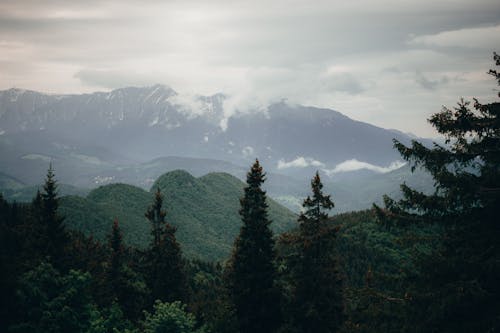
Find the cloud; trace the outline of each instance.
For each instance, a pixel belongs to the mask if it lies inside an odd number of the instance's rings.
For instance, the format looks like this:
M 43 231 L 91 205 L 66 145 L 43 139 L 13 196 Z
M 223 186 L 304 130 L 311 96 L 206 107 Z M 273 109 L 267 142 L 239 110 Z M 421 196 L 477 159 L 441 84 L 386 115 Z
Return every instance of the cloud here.
M 440 79 L 434 80 L 428 78 L 422 73 L 417 71 L 416 75 L 416 79 L 415 79 L 418 84 L 425 89 L 429 90 L 433 90 L 437 88 L 442 85 L 447 84 L 449 81 L 448 77 L 444 76 L 443 75 Z
M 351 172 L 351 171 L 368 170 L 373 171 L 379 173 L 386 173 L 400 168 L 406 164 L 405 162 L 399 161 L 392 162 L 389 166 L 385 167 L 375 165 L 365 162 L 359 161 L 355 159 L 350 159 L 352 160 L 347 160 L 337 165 L 336 165 L 334 169 L 322 169 L 329 177 L 336 173 Z
M 324 163 L 321 162 L 312 158 L 299 156 L 295 159 L 291 161 L 287 162 L 281 158 L 278 162 L 277 168 L 280 170 L 282 169 L 293 168 L 303 168 L 312 166 L 315 167 L 325 167 Z
M 450 47 L 471 48 L 475 49 L 479 48 L 487 50 L 491 50 L 499 42 L 495 42 L 500 34 L 500 25 L 485 27 L 467 28 L 455 30 L 439 32 L 440 33 L 435 34 L 416 36 L 410 39 L 409 44 L 419 46 L 417 45 L 429 46 Z
M 119 1 L 3 0 L 0 6 L 0 90 L 14 86 L 55 93 L 78 93 L 129 86 L 148 86 L 159 83 L 172 87 L 182 96 L 225 94 L 223 128 L 230 116 L 239 112 L 264 111 L 269 103 L 287 99 L 290 103 L 333 108 L 353 118 L 380 126 L 415 132 L 420 135 L 433 135 L 433 131 L 425 119 L 443 104 L 451 104 L 460 96 L 477 96 L 491 91 L 491 84 L 484 73 L 491 67 L 491 51 L 499 49 L 500 3 L 494 0 L 439 2 L 430 0 L 412 1 L 384 0 L 379 1 L 359 0 L 353 2 L 322 0 L 315 1 L 297 0 L 271 2 L 267 1 L 194 0 L 150 1 L 125 0 Z M 196 107 L 187 96 L 182 102 L 191 107 Z
M 243 148 L 242 151 L 243 156 L 247 158 L 252 157 L 254 157 L 254 151 L 253 147 L 249 146 L 247 146 Z
M 149 73 L 138 73 L 133 71 L 109 70 L 99 70 L 86 69 L 78 71 L 74 74 L 74 78 L 78 79 L 84 84 L 90 86 L 97 86 L 109 89 L 123 88 L 129 86 L 150 86 L 156 83 L 157 77 Z

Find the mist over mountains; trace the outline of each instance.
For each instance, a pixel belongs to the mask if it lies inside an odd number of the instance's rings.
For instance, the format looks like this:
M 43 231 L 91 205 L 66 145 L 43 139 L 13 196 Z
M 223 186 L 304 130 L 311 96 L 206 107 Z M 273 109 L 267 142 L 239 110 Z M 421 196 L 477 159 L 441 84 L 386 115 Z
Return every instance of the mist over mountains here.
M 140 89 L 132 87 L 105 92 L 77 95 L 49 95 L 31 91 L 12 89 L 0 92 L 0 134 L 18 140 L 19 148 L 39 150 L 38 144 L 48 144 L 47 153 L 52 149 L 97 150 L 106 153 L 106 160 L 113 161 L 122 159 L 142 162 L 164 156 L 183 156 L 211 158 L 246 164 L 256 157 L 266 162 L 267 168 L 276 169 L 300 168 L 306 165 L 334 168 L 338 164 L 352 159 L 384 167 L 400 158 L 391 146 L 393 137 L 405 143 L 411 139 L 408 135 L 392 130 L 388 130 L 353 120 L 333 110 L 289 105 L 284 102 L 269 105 L 266 110 L 231 114 L 224 110 L 225 95 L 197 96 L 188 101 L 167 86 L 157 85 Z
M 349 188 L 350 182 L 362 178 L 371 180 L 403 167 L 399 154 L 393 148 L 392 138 L 408 144 L 414 137 L 394 130 L 388 130 L 352 119 L 334 110 L 288 104 L 284 101 L 269 105 L 266 109 L 247 112 L 230 111 L 225 105 L 226 97 L 222 94 L 188 97 L 180 95 L 167 86 L 157 85 L 143 88 L 132 87 L 80 95 L 50 95 L 28 90 L 14 89 L 0 91 L 0 172 L 23 182 L 28 186 L 40 183 L 51 160 L 54 165 L 60 182 L 81 187 L 91 188 L 108 183 L 123 182 L 147 188 L 164 172 L 182 168 L 196 176 L 222 171 L 243 178 L 248 166 L 258 157 L 270 177 L 267 185 L 271 195 L 277 196 L 296 207 L 299 188 L 307 189 L 310 177 L 317 170 L 328 176 L 324 182 L 340 182 L 342 187 Z M 349 205 L 345 205 L 345 210 L 363 207 Z M 349 193 L 350 201 L 359 194 Z M 386 176 L 403 180 L 405 176 Z M 398 184 L 390 184 L 397 189 Z

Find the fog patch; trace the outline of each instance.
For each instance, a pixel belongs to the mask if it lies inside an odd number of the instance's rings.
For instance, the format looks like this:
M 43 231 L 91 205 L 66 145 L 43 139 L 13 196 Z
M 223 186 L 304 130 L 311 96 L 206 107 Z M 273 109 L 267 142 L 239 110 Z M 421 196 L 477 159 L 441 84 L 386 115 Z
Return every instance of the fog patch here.
M 277 167 L 280 170 L 290 168 L 304 168 L 312 166 L 315 167 L 321 167 L 321 168 L 325 167 L 325 164 L 319 161 L 312 158 L 299 156 L 295 159 L 291 161 L 287 162 L 283 159 L 279 159 Z
M 347 160 L 337 165 L 332 169 L 322 169 L 328 176 L 332 176 L 334 174 L 339 173 L 356 171 L 363 170 L 368 170 L 373 171 L 379 173 L 387 173 L 395 170 L 400 168 L 407 163 L 400 161 L 393 161 L 390 165 L 386 167 L 374 165 L 367 162 L 358 161 L 357 159 L 350 159 L 352 160 Z

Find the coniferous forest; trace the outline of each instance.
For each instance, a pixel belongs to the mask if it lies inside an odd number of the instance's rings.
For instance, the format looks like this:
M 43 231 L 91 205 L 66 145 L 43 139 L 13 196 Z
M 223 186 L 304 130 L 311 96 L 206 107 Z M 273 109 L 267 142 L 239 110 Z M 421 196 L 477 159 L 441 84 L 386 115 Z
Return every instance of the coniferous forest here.
M 106 239 L 100 239 L 69 228 L 59 208 L 57 169 L 49 165 L 44 184 L 30 203 L 9 202 L 0 196 L 0 332 L 80 332 L 85 333 L 166 332 L 170 333 L 207 332 L 242 332 L 499 332 L 500 325 L 500 102 L 485 103 L 461 99 L 454 108 L 444 108 L 430 117 L 429 121 L 447 142 L 429 147 L 415 140 L 408 146 L 394 139 L 394 147 L 413 168 L 427 170 L 434 179 L 434 190 L 430 195 L 401 184 L 402 199 L 384 198 L 384 205 L 374 205 L 372 209 L 335 215 L 335 193 L 325 193 L 319 172 L 312 176 L 309 192 L 292 229 L 283 233 L 274 233 L 269 215 L 269 200 L 263 186 L 268 176 L 258 159 L 251 165 L 246 177 L 246 185 L 240 196 L 240 210 L 234 212 L 241 222 L 241 229 L 233 244 L 231 255 L 222 261 L 202 261 L 185 256 L 169 218 L 169 205 L 159 187 L 151 197 L 150 206 L 144 213 L 144 221 L 150 233 L 148 246 L 140 247 L 127 243 L 119 219 L 110 220 Z M 500 87 L 500 72 L 489 70 L 491 75 Z M 500 67 L 500 55 L 494 54 L 495 65 Z

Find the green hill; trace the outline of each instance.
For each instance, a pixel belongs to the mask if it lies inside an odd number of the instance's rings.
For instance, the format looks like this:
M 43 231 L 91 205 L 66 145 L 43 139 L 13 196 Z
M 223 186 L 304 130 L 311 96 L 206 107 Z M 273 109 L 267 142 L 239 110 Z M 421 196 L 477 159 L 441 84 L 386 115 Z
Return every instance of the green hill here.
M 112 219 L 118 218 L 124 233 L 125 240 L 132 245 L 143 247 L 150 241 L 150 226 L 144 215 L 147 208 L 152 202 L 154 192 L 158 186 L 164 195 L 164 207 L 167 212 L 166 219 L 178 228 L 177 237 L 182 246 L 185 256 L 208 260 L 221 260 L 229 256 L 234 239 L 238 234 L 241 223 L 238 211 L 244 183 L 235 177 L 224 173 L 211 173 L 199 178 L 194 177 L 185 171 L 177 170 L 165 174 L 158 178 L 149 192 L 134 186 L 123 184 L 113 184 L 100 187 L 90 192 L 86 198 L 71 196 L 61 198 L 61 211 L 66 217 L 67 224 L 72 228 L 91 234 L 103 240 L 111 227 Z M 296 218 L 293 213 L 269 199 L 269 212 L 274 232 L 280 232 L 288 230 L 294 226 Z

